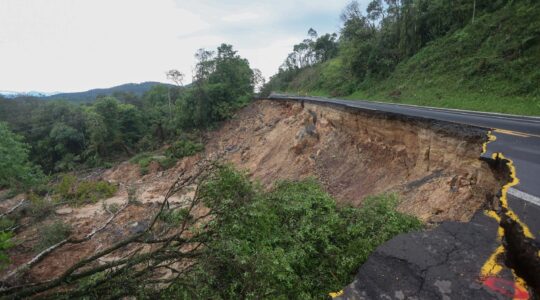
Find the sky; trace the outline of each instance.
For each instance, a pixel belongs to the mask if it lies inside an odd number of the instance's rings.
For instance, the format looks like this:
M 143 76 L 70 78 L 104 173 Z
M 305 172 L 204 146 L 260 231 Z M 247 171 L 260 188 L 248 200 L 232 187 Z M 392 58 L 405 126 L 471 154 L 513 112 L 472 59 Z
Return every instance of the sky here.
M 292 47 L 307 36 L 307 31 L 311 26 L 321 34 L 340 31 L 340 13 L 350 0 L 266 0 L 258 1 L 236 0 L 0 0 L 0 90 L 19 91 L 70 92 L 109 87 L 130 82 L 158 81 L 167 82 L 165 72 L 170 69 L 177 69 L 186 74 L 186 81 L 190 82 L 195 61 L 194 54 L 199 48 L 214 49 L 222 43 L 232 44 L 241 56 L 248 59 L 252 68 L 259 68 L 265 77 L 275 74 Z

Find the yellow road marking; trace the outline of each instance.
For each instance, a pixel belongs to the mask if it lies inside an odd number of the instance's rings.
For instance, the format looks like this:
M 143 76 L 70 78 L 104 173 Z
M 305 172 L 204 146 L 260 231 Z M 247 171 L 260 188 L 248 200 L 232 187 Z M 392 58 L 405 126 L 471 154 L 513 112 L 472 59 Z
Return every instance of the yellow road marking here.
M 482 151 L 481 155 L 482 155 L 487 152 L 487 144 L 496 140 L 496 136 L 492 134 L 491 130 L 490 132 L 489 130 L 487 134 L 488 138 L 487 141 L 483 143 L 482 147 Z
M 504 252 L 504 248 L 501 244 L 490 256 L 486 262 L 484 264 L 481 269 L 481 276 L 484 278 L 497 275 L 503 270 L 503 266 L 497 261 L 498 256 Z
M 537 135 L 520 132 L 510 130 L 500 129 L 494 129 L 494 131 L 499 133 L 516 136 L 527 138 L 532 137 L 540 137 L 540 135 Z
M 512 180 L 510 182 L 503 186 L 501 193 L 501 203 L 502 207 L 506 208 L 508 217 L 520 224 L 524 232 L 525 236 L 534 240 L 534 236 L 527 225 L 522 222 L 518 217 L 510 208 L 508 204 L 507 196 L 507 192 L 509 188 L 514 186 L 518 184 L 519 180 L 516 175 L 516 169 L 514 165 L 512 160 L 504 157 L 503 153 L 494 153 L 492 156 L 493 160 L 498 158 L 507 161 L 507 165 L 510 171 L 510 176 Z
M 507 167 L 509 168 L 510 176 L 511 180 L 502 187 L 500 200 L 501 206 L 507 210 L 507 216 L 519 224 L 522 228 L 526 237 L 534 239 L 534 236 L 527 225 L 523 223 L 513 211 L 509 207 L 507 197 L 508 189 L 518 184 L 520 179 L 516 176 L 516 169 L 511 159 L 505 158 L 502 153 L 493 153 L 491 158 L 496 159 L 506 160 Z M 504 245 L 499 245 L 484 264 L 481 269 L 480 276 L 484 278 L 497 275 L 502 271 L 503 267 L 498 260 L 498 256 L 504 252 Z M 515 270 L 512 270 L 516 286 L 526 291 L 526 284 L 524 280 L 515 274 Z M 486 215 L 496 220 L 498 224 L 500 224 L 501 218 L 494 210 L 485 211 Z M 482 146 L 483 155 L 487 150 L 487 144 L 497 139 L 493 136 L 491 131 L 489 131 L 487 141 Z M 504 234 L 504 230 L 500 225 L 497 232 L 498 240 L 502 241 Z M 506 133 L 508 131 L 503 131 L 495 128 L 495 132 Z M 509 134 L 513 134 L 516 132 L 511 132 Z
M 518 299 L 524 299 L 522 298 L 518 298 L 517 295 L 516 296 L 518 290 L 522 290 L 525 291 L 527 290 L 527 286 L 525 280 L 517 275 L 514 270 L 512 270 L 512 274 L 513 274 L 516 287 L 515 290 L 514 296 L 513 298 L 517 300 Z
M 344 292 L 345 291 L 341 290 L 337 292 L 333 292 L 329 293 L 329 295 L 331 298 L 335 298 L 341 296 Z

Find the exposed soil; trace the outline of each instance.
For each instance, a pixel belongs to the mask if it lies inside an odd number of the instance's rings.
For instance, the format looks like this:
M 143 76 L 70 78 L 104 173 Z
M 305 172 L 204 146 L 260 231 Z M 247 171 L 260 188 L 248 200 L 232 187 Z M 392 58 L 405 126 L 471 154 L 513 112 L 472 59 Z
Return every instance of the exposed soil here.
M 208 134 L 206 152 L 180 160 L 174 168 L 163 171 L 153 167 L 146 176 L 141 176 L 137 165 L 126 162 L 95 176 L 119 185 L 118 193 L 113 197 L 96 203 L 74 208 L 60 207 L 46 220 L 25 225 L 17 233 L 18 245 L 10 250 L 12 264 L 0 274 L 0 279 L 38 253 L 33 248 L 38 238 L 38 228 L 59 218 L 72 225 L 74 235 L 83 236 L 104 223 L 111 214 L 104 209 L 103 201 L 108 205 L 115 203 L 120 206 L 128 202 L 128 189 L 135 189 L 138 204 L 131 204 L 118 214 L 112 223 L 88 241 L 81 244 L 62 246 L 19 278 L 10 278 L 10 284 L 47 280 L 57 276 L 80 259 L 90 255 L 141 229 L 153 215 L 165 194 L 182 170 L 191 170 L 201 158 L 220 157 L 244 170 L 269 188 L 275 180 L 288 179 L 294 180 L 313 176 L 319 179 L 329 193 L 341 203 L 359 206 L 365 196 L 387 192 L 397 192 L 402 200 L 399 210 L 416 216 L 426 222 L 434 223 L 449 220 L 465 222 L 500 190 L 500 184 L 486 163 L 479 159 L 485 137 L 483 131 L 472 127 L 446 125 L 427 120 L 411 119 L 376 113 L 348 110 L 336 107 L 294 102 L 278 102 L 262 100 L 249 105 L 219 129 Z M 0 210 L 5 211 L 23 196 L 0 203 Z M 172 205 L 181 204 L 191 192 L 171 198 Z
M 223 151 L 225 159 L 243 169 L 247 169 L 253 177 L 268 185 L 278 179 L 298 179 L 314 175 L 339 202 L 359 206 L 365 196 L 387 192 L 398 192 L 403 200 L 399 207 L 401 211 L 414 215 L 427 222 L 438 222 L 446 220 L 469 221 L 472 215 L 499 191 L 500 185 L 487 164 L 479 159 L 485 137 L 483 131 L 472 127 L 447 125 L 431 121 L 378 114 L 307 103 L 259 101 L 246 108 L 233 120 L 227 123 L 218 131 L 211 134 L 207 148 L 209 152 Z

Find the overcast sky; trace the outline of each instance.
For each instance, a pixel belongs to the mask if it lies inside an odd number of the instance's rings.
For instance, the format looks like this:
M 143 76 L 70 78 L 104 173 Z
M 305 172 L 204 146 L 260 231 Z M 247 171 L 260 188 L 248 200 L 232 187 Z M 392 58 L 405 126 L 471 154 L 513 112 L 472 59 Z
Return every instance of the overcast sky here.
M 337 32 L 340 25 L 339 14 L 350 0 L 267 0 L 259 1 L 237 0 L 230 1 L 208 0 L 0 0 L 0 90 L 25 91 L 35 90 L 46 92 L 60 91 L 64 92 L 81 91 L 93 88 L 108 87 L 129 82 L 166 81 L 164 72 L 169 69 L 178 69 L 191 78 L 195 51 L 200 48 L 215 48 L 222 42 L 233 44 L 240 55 L 248 59 L 253 68 L 259 68 L 266 78 L 273 75 L 293 46 L 305 37 L 308 29 L 312 27 L 320 33 Z

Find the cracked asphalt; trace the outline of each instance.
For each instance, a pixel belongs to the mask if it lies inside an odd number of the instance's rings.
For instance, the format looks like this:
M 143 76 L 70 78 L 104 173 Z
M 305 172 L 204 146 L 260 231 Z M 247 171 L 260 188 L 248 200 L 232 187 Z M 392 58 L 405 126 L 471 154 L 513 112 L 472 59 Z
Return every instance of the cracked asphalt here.
M 478 276 L 480 270 L 484 263 L 500 244 L 493 232 L 497 232 L 498 222 L 478 212 L 469 223 L 445 222 L 431 230 L 400 235 L 379 247 L 359 269 L 353 282 L 344 289 L 344 293 L 335 299 L 511 299 L 515 293 L 513 285 L 513 276 L 510 269 L 503 269 L 497 279 L 498 288 L 493 289 L 483 283 Z
M 495 256 L 501 245 L 498 222 L 480 210 L 469 223 L 444 222 L 434 229 L 401 235 L 380 246 L 359 269 L 353 282 L 345 288 L 337 299 L 528 299 L 530 295 L 523 287 L 513 273 L 501 260 L 503 256 Z M 509 207 L 530 230 L 538 243 L 540 234 L 540 165 L 540 118 L 446 109 L 384 103 L 271 94 L 270 100 L 282 100 L 305 101 L 330 104 L 373 111 L 454 123 L 472 125 L 492 131 L 497 140 L 488 144 L 487 151 L 483 156 L 488 157 L 495 153 L 501 153 L 513 161 L 519 183 L 508 190 L 507 197 Z M 496 257 L 494 264 L 486 277 L 481 278 L 481 271 L 489 259 Z

